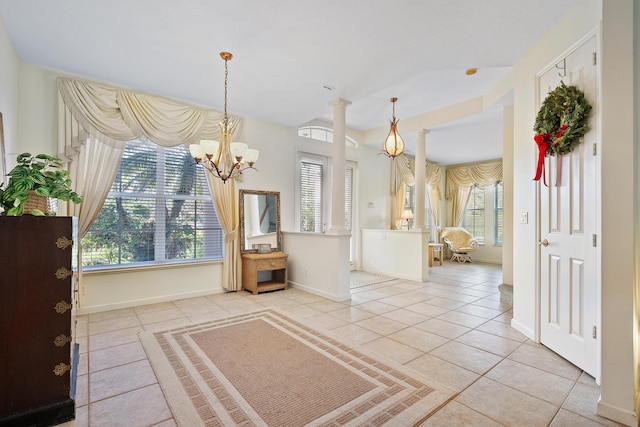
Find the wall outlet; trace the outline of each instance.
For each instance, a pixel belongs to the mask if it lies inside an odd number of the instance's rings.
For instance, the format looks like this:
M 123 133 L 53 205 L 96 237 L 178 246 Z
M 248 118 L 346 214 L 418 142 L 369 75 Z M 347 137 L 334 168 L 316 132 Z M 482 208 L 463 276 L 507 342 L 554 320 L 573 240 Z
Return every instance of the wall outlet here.
M 528 212 L 522 212 L 520 216 L 520 223 L 523 224 L 528 224 Z
M 368 207 L 370 208 L 374 208 L 374 203 L 372 202 L 368 202 Z

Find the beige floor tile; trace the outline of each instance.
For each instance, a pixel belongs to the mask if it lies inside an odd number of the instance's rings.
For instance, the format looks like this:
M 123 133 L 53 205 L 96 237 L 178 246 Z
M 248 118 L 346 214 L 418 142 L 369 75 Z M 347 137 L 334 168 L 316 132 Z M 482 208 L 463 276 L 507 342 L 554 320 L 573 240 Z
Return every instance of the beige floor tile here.
M 157 322 L 144 325 L 144 331 L 160 331 L 167 330 L 182 326 L 188 325 L 194 323 L 200 323 L 194 320 L 184 317 L 174 319 Z
M 383 314 L 390 311 L 397 309 L 398 308 L 394 306 L 389 304 L 382 303 L 378 301 L 369 301 L 371 302 L 366 302 L 362 304 L 358 305 L 358 308 L 362 310 L 368 311 L 374 314 L 379 315 Z
M 502 314 L 503 315 L 498 316 L 492 320 L 503 322 L 510 325 L 511 322 L 513 318 L 513 310 L 509 310 Z
M 454 339 L 458 337 L 471 330 L 471 329 L 464 326 L 449 322 L 436 318 L 432 318 L 416 325 L 415 326 L 420 329 L 436 334 L 449 339 Z
M 487 319 L 469 314 L 456 311 L 451 311 L 437 316 L 439 319 L 447 321 L 471 328 L 475 328 L 488 321 Z
M 454 310 L 462 307 L 467 304 L 464 302 L 458 301 L 444 297 L 435 297 L 425 301 L 423 301 L 427 304 L 432 305 L 443 308 L 449 310 Z
M 174 307 L 164 310 L 156 310 L 139 313 L 138 316 L 143 325 L 177 319 L 185 317 L 183 313 L 179 309 L 174 306 Z
M 527 341 L 527 337 L 509 325 L 505 323 L 496 320 L 492 320 L 479 326 L 477 329 L 478 330 L 489 333 L 509 339 L 515 341 L 519 342 L 523 342 Z
M 377 301 L 382 303 L 391 305 L 398 308 L 402 308 L 416 303 L 417 302 L 413 299 L 405 297 L 403 293 L 399 295 L 395 295 L 383 298 Z
M 88 364 L 89 358 L 88 353 L 80 353 L 79 356 L 77 372 L 78 372 L 78 375 L 86 375 L 88 372 Z
M 156 378 L 148 361 L 146 360 L 139 361 L 124 365 L 91 373 L 89 388 L 89 398 L 91 403 L 111 397 L 153 384 L 157 382 Z
M 360 321 L 355 324 L 357 325 L 370 330 L 381 335 L 385 336 L 407 327 L 405 324 L 398 322 L 394 320 L 388 319 L 381 316 L 377 316 L 369 318 Z
M 89 323 L 89 331 L 90 335 L 102 334 L 103 333 L 121 330 L 122 329 L 131 328 L 141 326 L 141 323 L 136 315 L 127 315 L 129 316 L 118 317 L 110 319 L 93 322 Z
M 485 416 L 480 413 L 469 408 L 454 401 L 451 401 L 443 408 L 429 418 L 418 426 L 425 427 L 501 427 L 501 424 Z
M 484 307 L 477 305 L 469 304 L 465 306 L 457 309 L 457 311 L 488 319 L 492 319 L 500 315 L 504 312 L 495 309 Z
M 464 368 L 483 375 L 503 359 L 494 354 L 483 351 L 451 340 L 450 342 L 443 345 L 430 352 L 431 355 L 435 356 Z
M 561 409 L 553 420 L 550 424 L 550 427 L 600 427 L 604 425 L 597 422 L 568 411 L 563 409 Z
M 422 302 L 420 303 L 414 304 L 410 306 L 405 307 L 405 309 L 413 311 L 430 317 L 435 317 L 446 313 L 450 310 L 448 309 L 429 304 L 426 302 Z
M 467 304 L 477 301 L 479 297 L 462 293 L 466 291 L 464 290 L 457 290 L 456 292 L 450 291 L 452 292 L 446 292 L 440 295 L 442 297 L 447 299 L 456 301 L 461 302 Z
M 475 329 L 457 338 L 455 340 L 479 349 L 505 357 L 513 352 L 523 344 L 520 342 L 514 341 Z
M 133 316 L 136 314 L 134 308 L 127 308 L 123 309 L 119 309 L 100 312 L 94 313 L 88 315 L 89 323 L 97 322 L 101 322 L 107 320 L 117 319 L 117 318 Z
M 88 396 L 89 380 L 89 376 L 85 374 L 86 375 L 78 375 L 76 379 L 76 386 L 75 403 L 76 407 L 87 405 L 89 402 Z
M 426 354 L 405 364 L 409 368 L 413 369 L 442 384 L 453 391 L 459 392 L 466 388 L 480 377 L 480 375 L 434 356 Z
M 544 346 L 527 341 L 509 356 L 509 359 L 532 366 L 537 368 L 566 378 L 572 380 L 577 380 L 580 376 L 582 371 L 578 368 Z
M 146 387 L 130 391 L 130 392 L 90 404 L 90 425 L 93 427 L 145 427 L 154 425 L 172 418 L 172 415 L 161 391 L 157 383 Z
M 332 333 L 333 332 L 344 338 L 357 344 L 361 344 L 369 342 L 377 339 L 382 336 L 369 330 L 354 324 L 347 324 L 347 325 L 333 329 Z
M 454 400 L 491 418 L 505 425 L 512 426 L 542 427 L 548 425 L 556 414 L 558 407 L 546 402 L 486 378 L 481 378 L 457 396 Z
M 94 372 L 141 360 L 146 359 L 146 354 L 140 342 L 138 341 L 113 347 L 109 347 L 104 349 L 93 351 L 90 354 L 91 361 L 90 366 L 90 371 Z
M 398 342 L 385 337 L 363 344 L 362 347 L 368 350 L 376 352 L 386 358 L 401 364 L 404 364 L 421 356 L 424 354 L 423 352 Z
M 426 353 L 448 342 L 449 340 L 443 337 L 423 330 L 415 327 L 409 327 L 386 336 L 389 338 Z
M 89 338 L 89 349 L 92 351 L 99 350 L 105 348 L 111 347 L 138 341 L 138 333 L 144 330 L 140 325 L 132 328 L 127 328 L 95 335 L 91 335 Z
M 511 306 L 502 302 L 498 300 L 498 301 L 491 299 L 485 298 L 481 298 L 470 304 L 480 306 L 497 310 L 503 313 L 511 309 Z
M 576 382 L 520 363 L 505 359 L 484 376 L 488 378 L 548 402 L 557 406 L 561 406 Z
M 177 308 L 174 303 L 170 301 L 165 301 L 167 302 L 162 302 L 158 303 L 150 304 L 134 307 L 135 313 L 139 315 L 145 313 L 157 311 L 163 311 Z
M 349 323 L 337 317 L 333 316 L 329 313 L 324 313 L 311 317 L 303 318 L 298 319 L 303 323 L 310 327 L 315 328 L 320 330 L 324 329 L 329 330 L 341 327 L 347 325 Z
M 406 325 L 415 325 L 419 323 L 423 322 L 429 319 L 429 317 L 419 313 L 410 310 L 402 309 L 398 309 L 380 315 L 385 318 L 391 319 Z
M 597 403 L 600 396 L 600 389 L 597 387 L 578 382 L 570 394 L 563 406 L 564 409 L 604 425 L 613 426 L 617 426 L 618 424 L 601 416 L 597 415 Z
M 323 300 L 325 301 L 320 301 L 309 304 L 309 307 L 324 313 L 339 310 L 344 308 L 344 305 L 342 303 L 329 300 Z

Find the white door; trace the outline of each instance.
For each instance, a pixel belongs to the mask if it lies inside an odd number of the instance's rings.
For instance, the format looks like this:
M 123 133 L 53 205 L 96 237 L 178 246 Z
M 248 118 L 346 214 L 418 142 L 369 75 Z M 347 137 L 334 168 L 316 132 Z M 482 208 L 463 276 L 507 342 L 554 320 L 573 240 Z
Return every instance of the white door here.
M 585 135 L 584 140 L 568 155 L 546 158 L 547 187 L 540 180 L 540 302 L 540 337 L 542 343 L 577 366 L 594 376 L 598 376 L 597 367 L 596 309 L 597 299 L 597 241 L 596 228 L 598 207 L 596 165 L 596 119 L 597 81 L 595 60 L 596 44 L 594 37 L 566 56 L 566 73 L 562 79 L 565 84 L 577 86 L 584 92 L 592 107 L 589 123 L 591 130 Z M 538 79 L 540 105 L 548 93 L 560 84 L 563 65 L 562 61 L 557 68 L 552 68 Z

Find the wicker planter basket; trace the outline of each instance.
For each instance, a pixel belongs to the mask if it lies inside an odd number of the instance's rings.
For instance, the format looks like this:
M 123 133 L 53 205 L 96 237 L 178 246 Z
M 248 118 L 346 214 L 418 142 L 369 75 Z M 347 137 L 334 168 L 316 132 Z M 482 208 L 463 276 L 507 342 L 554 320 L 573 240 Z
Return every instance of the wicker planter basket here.
M 28 197 L 27 201 L 23 203 L 23 214 L 31 214 L 32 209 L 37 209 L 41 211 L 46 215 L 52 212 L 57 212 L 57 200 L 52 198 L 40 196 L 36 194 L 35 190 L 31 190 L 27 192 L 29 197 Z

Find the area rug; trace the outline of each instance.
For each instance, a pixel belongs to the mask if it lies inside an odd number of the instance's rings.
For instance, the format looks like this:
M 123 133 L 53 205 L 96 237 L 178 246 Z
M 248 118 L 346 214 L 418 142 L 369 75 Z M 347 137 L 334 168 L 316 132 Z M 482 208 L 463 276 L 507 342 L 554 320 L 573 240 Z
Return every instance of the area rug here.
M 319 332 L 276 310 L 267 309 L 256 312 L 159 332 L 142 332 L 140 338 L 178 426 L 384 426 L 416 426 L 451 399 L 454 393 L 444 386 L 392 361 L 331 336 L 329 332 Z
M 350 274 L 350 288 L 352 289 L 360 287 L 365 286 L 381 283 L 395 279 L 394 277 L 388 276 L 382 274 L 365 272 L 363 271 L 352 271 Z

